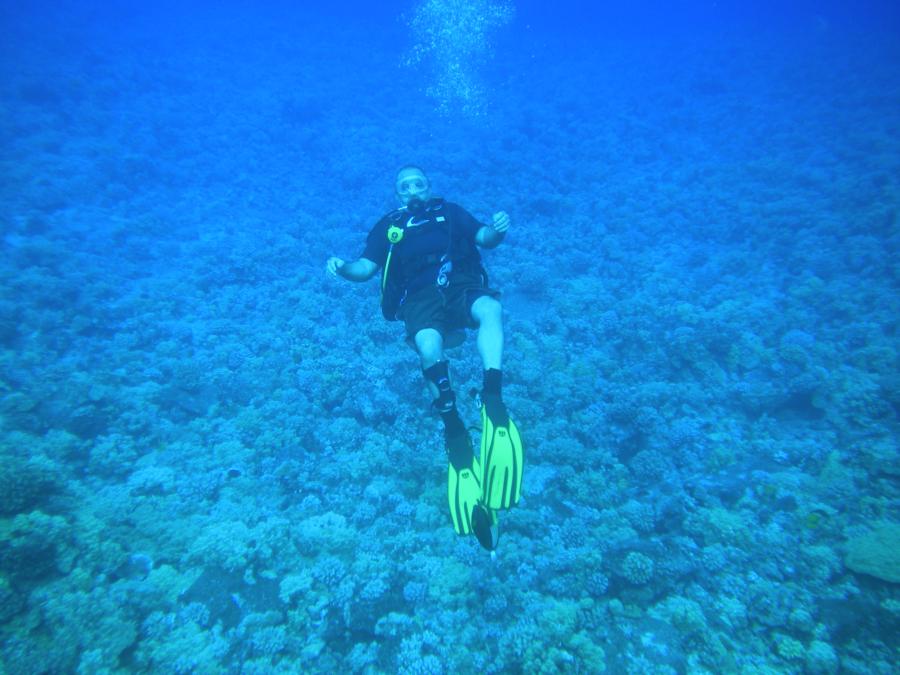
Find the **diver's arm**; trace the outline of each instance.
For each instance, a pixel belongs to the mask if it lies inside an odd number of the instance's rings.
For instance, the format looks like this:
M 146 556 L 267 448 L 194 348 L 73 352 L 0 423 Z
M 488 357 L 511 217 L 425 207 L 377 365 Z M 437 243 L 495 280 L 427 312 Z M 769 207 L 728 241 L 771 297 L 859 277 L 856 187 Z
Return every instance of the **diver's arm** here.
M 328 260 L 326 268 L 329 273 L 333 276 L 339 276 L 351 281 L 358 282 L 366 281 L 371 278 L 376 274 L 378 267 L 376 263 L 366 258 L 359 258 L 358 260 L 348 263 L 339 258 L 333 257 Z
M 481 247 L 489 249 L 498 246 L 503 240 L 510 225 L 510 218 L 506 212 L 501 211 L 493 214 L 492 224 L 483 226 L 479 229 L 476 235 L 476 244 Z

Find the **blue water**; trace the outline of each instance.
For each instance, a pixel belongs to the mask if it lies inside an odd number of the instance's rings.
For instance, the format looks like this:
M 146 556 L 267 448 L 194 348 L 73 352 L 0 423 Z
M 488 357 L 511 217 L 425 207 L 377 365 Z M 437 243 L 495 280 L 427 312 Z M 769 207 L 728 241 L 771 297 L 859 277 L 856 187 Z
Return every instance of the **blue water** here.
M 0 8 L 0 632 L 0 673 L 557 673 L 892 673 L 900 660 L 900 362 L 900 11 L 894 3 L 650 3 L 598 9 L 593 2 L 408 1 L 311 10 L 270 3 L 4 2 Z M 376 281 L 357 286 L 325 274 L 328 256 L 356 259 L 373 224 L 394 206 L 394 171 L 408 161 L 424 166 L 436 191 L 486 222 L 500 209 L 513 218 L 509 235 L 483 259 L 505 308 L 504 398 L 527 443 L 524 498 L 500 519 L 501 540 L 494 557 L 452 530 L 446 500 L 446 457 L 415 353 L 404 344 L 402 325 L 381 318 Z M 474 338 L 448 354 L 462 417 L 475 426 L 479 413 L 465 395 L 483 376 Z

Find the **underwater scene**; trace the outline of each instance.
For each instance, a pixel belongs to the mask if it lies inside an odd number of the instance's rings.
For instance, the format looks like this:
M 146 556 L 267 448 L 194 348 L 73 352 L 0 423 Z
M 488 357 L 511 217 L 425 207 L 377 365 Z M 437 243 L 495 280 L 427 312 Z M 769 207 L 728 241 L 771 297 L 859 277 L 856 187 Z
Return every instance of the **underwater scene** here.
M 894 2 L 851 2 L 400 0 L 372 3 L 8 0 L 0 6 L 0 675 L 163 673 L 366 673 L 888 674 L 900 672 L 900 8 Z

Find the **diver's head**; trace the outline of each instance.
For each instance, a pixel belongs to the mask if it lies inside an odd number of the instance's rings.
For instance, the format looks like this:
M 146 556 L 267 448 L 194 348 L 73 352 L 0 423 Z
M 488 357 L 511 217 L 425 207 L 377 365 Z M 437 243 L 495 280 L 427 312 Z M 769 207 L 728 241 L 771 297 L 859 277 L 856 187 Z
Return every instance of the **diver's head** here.
M 406 165 L 398 171 L 395 182 L 395 189 L 397 197 L 401 206 L 409 206 L 411 202 L 419 201 L 426 202 L 430 197 L 430 184 L 422 169 L 414 165 Z

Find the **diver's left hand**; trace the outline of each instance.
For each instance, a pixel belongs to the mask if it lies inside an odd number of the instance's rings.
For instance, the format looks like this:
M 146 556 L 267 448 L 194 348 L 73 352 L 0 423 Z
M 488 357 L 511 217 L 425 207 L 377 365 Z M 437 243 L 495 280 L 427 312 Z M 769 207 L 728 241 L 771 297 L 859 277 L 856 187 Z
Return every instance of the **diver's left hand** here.
M 504 233 L 509 229 L 511 220 L 508 214 L 504 210 L 493 214 L 492 226 L 494 230 L 500 233 Z

